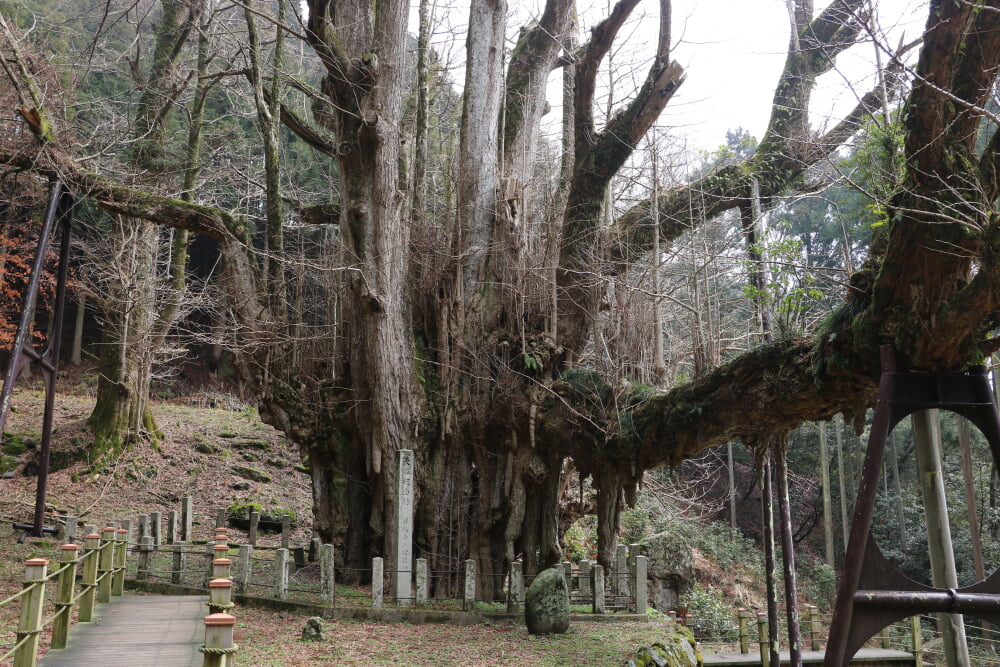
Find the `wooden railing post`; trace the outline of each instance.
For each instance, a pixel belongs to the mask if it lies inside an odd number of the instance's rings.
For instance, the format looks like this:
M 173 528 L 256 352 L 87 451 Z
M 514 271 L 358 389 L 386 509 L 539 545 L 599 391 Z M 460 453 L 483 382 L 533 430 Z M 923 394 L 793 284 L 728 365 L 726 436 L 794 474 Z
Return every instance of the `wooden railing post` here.
M 111 592 L 113 596 L 122 596 L 124 591 L 124 584 L 126 571 L 128 547 L 128 537 L 129 531 L 124 528 L 119 528 L 116 532 L 116 539 L 114 547 L 114 572 Z
M 51 645 L 52 649 L 60 649 L 65 648 L 72 616 L 73 598 L 77 566 L 76 562 L 79 552 L 79 547 L 75 544 L 63 544 L 60 551 L 60 565 L 63 569 L 59 572 L 55 605 L 57 612 L 53 622 Z
M 921 623 L 921 619 L 920 615 L 916 615 L 911 618 L 911 646 L 913 655 L 915 659 L 915 664 L 919 665 L 923 665 L 923 644 Z
M 226 578 L 218 578 L 209 582 L 209 599 L 208 606 L 211 614 L 222 613 L 226 613 L 234 606 L 232 602 L 232 588 L 233 584 L 231 580 Z
M 220 559 L 228 560 L 229 547 L 227 543 L 220 544 L 218 539 L 211 546 L 211 550 L 209 553 L 209 559 L 206 583 L 219 576 L 217 573 L 218 566 L 217 564 Z M 225 542 L 224 538 L 222 541 Z
M 747 618 L 747 610 L 744 608 L 739 608 L 737 615 L 740 652 L 742 654 L 749 654 L 749 636 Z
M 807 624 L 809 629 L 811 649 L 817 651 L 821 649 L 821 619 L 816 605 L 809 605 L 807 608 L 808 619 Z
M 232 580 L 232 561 L 228 558 L 216 558 L 213 562 L 213 578 L 217 579 L 222 578 Z
M 769 667 L 770 663 L 769 634 L 768 629 L 767 614 L 762 612 L 757 614 L 757 619 L 759 642 L 759 650 L 762 667 Z
M 203 667 L 225 667 L 233 662 L 228 658 L 238 649 L 233 641 L 235 618 L 228 614 L 220 613 L 207 615 L 204 620 L 206 637 L 205 644 L 201 649 L 204 655 Z
M 98 565 L 100 552 L 100 536 L 94 532 L 85 536 L 85 546 L 86 552 L 83 563 L 83 571 L 82 584 L 83 592 L 80 599 L 79 622 L 90 622 L 92 619 L 96 593 Z
M 101 603 L 106 603 L 110 602 L 112 586 L 112 580 L 114 568 L 114 548 L 117 529 L 109 526 L 102 530 L 99 565 L 99 576 L 97 600 Z
M 14 667 L 34 667 L 36 663 L 41 629 L 42 613 L 42 607 L 44 599 L 44 589 L 48 560 L 41 558 L 32 558 L 24 562 L 25 567 L 24 588 L 31 590 L 21 599 L 21 611 L 17 634 L 18 642 L 24 641 L 14 654 Z
M 142 536 L 139 548 L 139 552 L 137 570 L 137 580 L 148 580 L 150 577 L 150 561 L 153 551 L 154 538 L 150 535 Z

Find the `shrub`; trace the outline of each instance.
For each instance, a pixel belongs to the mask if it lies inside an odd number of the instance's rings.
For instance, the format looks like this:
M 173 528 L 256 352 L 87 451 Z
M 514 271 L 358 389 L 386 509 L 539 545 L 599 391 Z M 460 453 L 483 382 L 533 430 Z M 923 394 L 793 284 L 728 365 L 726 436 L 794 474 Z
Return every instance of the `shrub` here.
M 734 625 L 735 611 L 725 599 L 721 591 L 706 589 L 697 582 L 683 598 L 684 603 L 687 607 L 687 613 L 692 616 L 692 631 L 700 638 L 709 638 L 714 641 L 733 641 L 737 635 L 737 630 Z

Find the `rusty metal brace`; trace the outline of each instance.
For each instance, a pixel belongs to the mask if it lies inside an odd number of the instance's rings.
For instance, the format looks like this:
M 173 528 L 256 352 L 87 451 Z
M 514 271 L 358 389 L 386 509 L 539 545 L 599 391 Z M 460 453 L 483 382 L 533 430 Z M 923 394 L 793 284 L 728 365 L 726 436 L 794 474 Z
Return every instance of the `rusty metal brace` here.
M 838 589 L 836 605 L 824 662 L 825 667 L 844 667 L 868 639 L 892 623 L 923 612 L 972 613 L 988 621 L 1000 622 L 1000 569 L 978 583 L 958 589 L 941 589 L 921 584 L 907 577 L 885 558 L 871 535 L 871 525 L 881 467 L 889 433 L 901 420 L 912 413 L 935 408 L 948 410 L 964 417 L 977 426 L 985 436 L 995 462 L 1000 465 L 1000 418 L 984 366 L 974 367 L 966 373 L 946 374 L 898 372 L 892 350 L 882 345 L 880 385 L 852 522 L 847 552 Z
M 73 201 L 72 195 L 64 189 L 61 182 L 57 179 L 52 182 L 49 200 L 39 237 L 36 253 L 21 311 L 21 317 L 8 362 L 8 366 L 0 396 L 0 438 L 9 411 L 14 382 L 25 365 L 36 362 L 42 373 L 45 387 L 45 408 L 39 455 L 39 468 L 33 524 L 14 523 L 14 529 L 25 531 L 20 538 L 21 543 L 29 535 L 55 534 L 57 529 L 43 526 L 51 438 L 54 412 L 55 389 L 58 370 L 63 317 L 68 277 L 68 268 L 71 233 L 71 218 L 69 214 Z M 39 283 L 53 229 L 60 221 L 64 224 L 58 269 L 56 297 L 51 328 L 46 349 L 40 353 L 34 349 L 30 339 L 37 301 Z

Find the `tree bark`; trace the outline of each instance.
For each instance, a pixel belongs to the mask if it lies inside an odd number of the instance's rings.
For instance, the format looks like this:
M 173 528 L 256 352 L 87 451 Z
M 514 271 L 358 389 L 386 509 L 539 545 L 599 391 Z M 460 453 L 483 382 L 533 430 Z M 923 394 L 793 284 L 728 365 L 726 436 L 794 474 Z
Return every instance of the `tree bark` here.
M 120 454 L 123 448 L 136 439 L 158 440 L 162 436 L 148 403 L 153 364 L 160 352 L 165 338 L 179 312 L 186 282 L 187 232 L 182 229 L 172 235 L 167 260 L 170 284 L 166 292 L 158 297 L 156 269 L 160 243 L 158 228 L 143 219 L 118 220 L 112 224 L 112 243 L 121 249 L 128 248 L 120 257 L 126 261 L 127 270 L 118 272 L 109 280 L 110 290 L 100 301 L 105 318 L 99 357 L 99 374 L 96 405 L 88 420 L 95 437 L 91 455 L 94 462 Z M 164 176 L 170 169 L 167 154 L 167 121 L 175 100 L 184 86 L 178 86 L 176 70 L 189 35 L 197 24 L 204 8 L 204 0 L 162 0 L 162 16 L 156 34 L 151 63 L 133 122 L 133 135 L 136 143 L 131 162 L 134 170 L 145 175 L 139 180 L 161 186 Z

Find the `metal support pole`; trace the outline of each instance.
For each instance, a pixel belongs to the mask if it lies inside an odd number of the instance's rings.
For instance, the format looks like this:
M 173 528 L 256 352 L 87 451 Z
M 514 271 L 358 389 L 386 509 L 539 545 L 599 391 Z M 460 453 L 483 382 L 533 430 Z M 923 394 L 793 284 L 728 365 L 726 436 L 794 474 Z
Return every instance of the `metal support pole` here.
M 762 628 L 766 628 L 767 636 L 761 635 L 762 653 L 765 642 L 768 647 L 767 655 L 772 662 L 777 665 L 779 660 L 778 611 L 776 577 L 776 558 L 775 553 L 772 467 L 770 461 L 766 460 L 762 465 L 761 483 L 762 495 L 762 519 L 764 536 L 767 607 L 766 624 Z
M 788 483 L 787 456 L 786 458 L 787 437 L 779 441 L 775 441 L 773 450 L 777 468 L 779 513 L 780 518 L 786 613 L 790 664 L 794 667 L 802 667 L 802 652 L 797 599 L 796 571 Z

